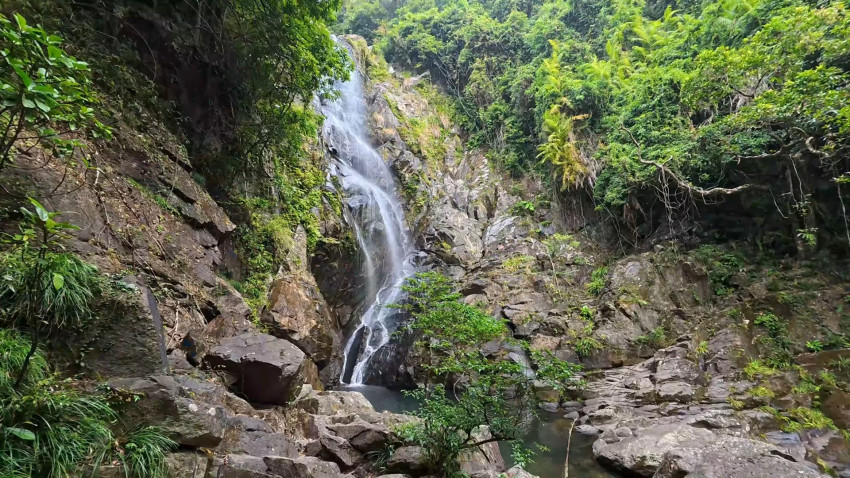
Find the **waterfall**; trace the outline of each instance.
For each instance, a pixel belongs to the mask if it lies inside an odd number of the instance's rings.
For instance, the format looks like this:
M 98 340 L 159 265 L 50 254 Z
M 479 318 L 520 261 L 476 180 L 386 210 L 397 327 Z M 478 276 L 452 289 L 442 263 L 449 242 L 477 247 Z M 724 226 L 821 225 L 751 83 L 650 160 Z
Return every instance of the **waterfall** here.
M 322 135 L 334 158 L 330 172 L 340 180 L 347 207 L 347 218 L 352 227 L 362 255 L 362 268 L 366 283 L 365 309 L 358 325 L 346 344 L 341 382 L 353 385 L 362 385 L 369 367 L 377 365 L 370 362 L 379 349 L 388 343 L 397 326 L 394 321 L 397 311 L 386 306 L 400 301 L 402 294 L 401 286 L 415 271 L 412 261 L 414 254 L 401 204 L 395 190 L 395 184 L 392 172 L 381 156 L 370 143 L 368 126 L 366 120 L 368 114 L 363 87 L 363 77 L 356 71 L 352 71 L 351 80 L 334 85 L 341 95 L 336 100 L 323 103 L 321 109 L 325 119 Z

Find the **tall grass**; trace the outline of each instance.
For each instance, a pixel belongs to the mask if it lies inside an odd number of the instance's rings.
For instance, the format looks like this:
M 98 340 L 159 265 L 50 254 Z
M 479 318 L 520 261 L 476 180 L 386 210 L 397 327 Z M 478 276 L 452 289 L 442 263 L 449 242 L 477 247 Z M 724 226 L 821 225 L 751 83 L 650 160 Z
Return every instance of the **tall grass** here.
M 66 478 L 80 476 L 83 469 L 97 470 L 102 464 L 115 459 L 124 464 L 126 477 L 166 477 L 165 453 L 176 445 L 157 428 L 149 427 L 130 434 L 122 445 L 112 432 L 118 417 L 104 396 L 85 393 L 74 388 L 74 384 L 51 375 L 43 353 L 39 350 L 33 355 L 25 376 L 18 387 L 14 386 L 18 371 L 30 348 L 28 340 L 13 330 L 0 330 L 0 442 L 0 477 L 29 477 Z

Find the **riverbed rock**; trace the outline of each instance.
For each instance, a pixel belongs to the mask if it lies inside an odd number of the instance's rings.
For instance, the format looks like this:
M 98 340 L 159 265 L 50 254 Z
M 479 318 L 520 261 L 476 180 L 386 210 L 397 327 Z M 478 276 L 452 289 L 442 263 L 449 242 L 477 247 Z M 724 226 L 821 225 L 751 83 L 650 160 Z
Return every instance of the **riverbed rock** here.
M 735 476 L 789 476 L 816 477 L 822 475 L 805 464 L 799 463 L 772 445 L 751 439 L 718 434 L 703 428 L 697 428 L 680 424 L 656 425 L 637 430 L 635 436 L 608 443 L 600 439 L 593 446 L 594 452 L 601 463 L 618 471 L 646 477 L 669 478 L 688 476 L 730 477 Z
M 213 370 L 226 372 L 233 381 L 233 388 L 253 402 L 270 404 L 285 405 L 300 389 L 305 382 L 318 381 L 316 366 L 303 352 L 290 342 L 269 335 L 257 333 L 249 333 L 223 340 L 221 345 L 212 348 L 204 359 L 205 366 Z

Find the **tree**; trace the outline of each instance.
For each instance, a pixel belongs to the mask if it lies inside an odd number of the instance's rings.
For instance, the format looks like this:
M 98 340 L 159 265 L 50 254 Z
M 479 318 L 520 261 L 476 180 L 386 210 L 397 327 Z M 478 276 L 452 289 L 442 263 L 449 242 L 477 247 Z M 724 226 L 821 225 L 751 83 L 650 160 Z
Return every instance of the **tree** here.
M 3 58 L 0 67 L 0 122 L 3 134 L 0 138 L 0 174 L 13 160 L 14 148 L 26 145 L 46 144 L 59 157 L 71 157 L 76 150 L 84 145 L 79 139 L 67 137 L 68 133 L 81 129 L 88 130 L 96 137 L 110 137 L 111 131 L 96 119 L 94 107 L 97 103 L 96 97 L 90 89 L 89 70 L 88 65 L 67 54 L 61 47 L 62 39 L 39 28 L 30 26 L 21 15 L 14 14 L 14 23 L 0 14 L 0 54 Z
M 28 331 L 31 339 L 30 349 L 22 363 L 14 387 L 19 387 L 26 375 L 30 361 L 36 352 L 42 338 L 65 328 L 80 325 L 91 316 L 91 304 L 100 288 L 100 279 L 96 268 L 82 261 L 75 255 L 64 252 L 61 242 L 75 226 L 55 220 L 59 213 L 49 212 L 35 200 L 29 199 L 33 209 L 20 208 L 24 218 L 19 227 L 19 233 L 11 236 L 12 250 L 0 256 L 0 319 L 8 326 L 20 327 Z
M 503 321 L 494 318 L 479 308 L 462 303 L 450 280 L 436 272 L 419 273 L 409 280 L 403 288 L 408 294 L 408 301 L 399 307 L 409 312 L 412 318 L 410 328 L 422 338 L 414 345 L 424 361 L 422 365 L 425 381 L 422 387 L 409 393 L 420 400 L 422 406 L 416 413 L 421 421 L 405 428 L 402 435 L 423 446 L 427 454 L 431 473 L 440 476 L 457 476 L 459 468 L 458 457 L 465 450 L 496 441 L 516 441 L 522 437 L 534 416 L 536 405 L 533 382 L 539 380 L 562 391 L 582 386 L 577 374 L 581 367 L 557 359 L 550 354 L 535 352 L 533 356 L 541 366 L 535 371 L 518 362 L 503 357 L 488 355 L 482 351 L 484 343 L 500 339 L 520 347 L 525 344 L 511 340 L 509 330 Z M 483 433 L 482 426 L 486 426 L 489 433 Z

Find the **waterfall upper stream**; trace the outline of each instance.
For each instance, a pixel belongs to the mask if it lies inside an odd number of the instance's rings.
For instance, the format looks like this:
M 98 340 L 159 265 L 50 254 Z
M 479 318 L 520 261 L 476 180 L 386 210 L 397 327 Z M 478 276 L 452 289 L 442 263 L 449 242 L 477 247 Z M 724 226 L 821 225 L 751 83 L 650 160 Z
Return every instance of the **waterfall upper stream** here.
M 414 254 L 401 204 L 396 192 L 393 174 L 381 156 L 370 143 L 362 75 L 353 70 L 350 80 L 334 85 L 340 94 L 336 100 L 322 103 L 322 112 L 326 118 L 322 136 L 335 159 L 331 171 L 340 181 L 347 204 L 346 218 L 351 224 L 362 255 L 362 268 L 366 291 L 360 323 L 350 336 L 345 348 L 343 370 L 340 379 L 342 383 L 357 385 L 363 384 L 375 353 L 388 343 L 397 326 L 394 321 L 397 311 L 386 306 L 398 302 L 402 295 L 401 284 L 415 271 L 412 261 Z

